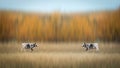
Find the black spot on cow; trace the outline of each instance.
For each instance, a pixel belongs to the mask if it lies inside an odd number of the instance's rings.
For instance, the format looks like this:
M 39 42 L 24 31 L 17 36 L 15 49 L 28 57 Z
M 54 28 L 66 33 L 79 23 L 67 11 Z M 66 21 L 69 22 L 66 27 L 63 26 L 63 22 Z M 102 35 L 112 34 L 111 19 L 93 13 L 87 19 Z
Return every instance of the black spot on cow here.
M 30 48 L 30 44 L 25 45 L 28 47 L 26 48 Z
M 90 44 L 89 48 L 93 48 L 94 45 L 92 44 Z

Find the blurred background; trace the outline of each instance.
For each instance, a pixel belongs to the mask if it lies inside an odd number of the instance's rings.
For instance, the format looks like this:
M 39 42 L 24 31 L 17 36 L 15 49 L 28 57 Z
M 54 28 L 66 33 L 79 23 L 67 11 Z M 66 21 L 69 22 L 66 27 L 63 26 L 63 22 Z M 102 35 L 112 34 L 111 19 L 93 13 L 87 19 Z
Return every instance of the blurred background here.
M 79 42 L 83 41 L 94 42 L 98 41 L 107 42 L 120 42 L 120 1 L 118 0 L 108 0 L 104 1 L 104 0 L 99 1 L 95 0 L 83 0 L 85 1 L 80 0 L 78 1 L 79 0 L 71 1 L 73 0 L 68 1 L 68 0 L 59 1 L 55 1 L 53 0 L 49 1 L 45 0 L 46 1 L 32 0 L 28 1 L 28 0 L 25 1 L 19 0 L 18 1 L 14 0 L 6 1 L 8 0 L 1 0 L 0 3 L 0 40 L 1 42 L 16 41 L 22 41 L 26 42 L 35 41 L 42 42 L 40 41 L 47 42 Z

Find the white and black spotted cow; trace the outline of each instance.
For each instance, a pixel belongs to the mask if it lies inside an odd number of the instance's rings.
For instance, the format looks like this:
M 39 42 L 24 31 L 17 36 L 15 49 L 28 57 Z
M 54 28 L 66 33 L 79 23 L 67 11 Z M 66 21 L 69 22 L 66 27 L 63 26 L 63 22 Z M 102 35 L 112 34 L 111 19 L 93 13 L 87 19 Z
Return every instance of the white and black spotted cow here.
M 87 50 L 85 51 L 87 51 L 91 49 L 96 49 L 96 51 L 99 51 L 99 48 L 98 43 L 83 43 L 82 46 L 83 47 Z
M 22 43 L 22 49 L 31 49 L 32 52 L 33 50 L 33 48 L 38 46 L 37 45 L 36 43 Z

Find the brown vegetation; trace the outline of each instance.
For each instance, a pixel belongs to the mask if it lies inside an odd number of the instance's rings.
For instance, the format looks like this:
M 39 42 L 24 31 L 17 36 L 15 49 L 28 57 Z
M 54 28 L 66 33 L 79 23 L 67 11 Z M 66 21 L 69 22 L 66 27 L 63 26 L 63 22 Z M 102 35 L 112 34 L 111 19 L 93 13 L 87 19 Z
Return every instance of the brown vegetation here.
M 85 13 L 74 13 L 64 14 L 57 12 L 49 14 L 41 13 L 37 14 L 31 13 L 26 13 L 11 11 L 0 11 L 0 40 L 2 41 L 11 40 L 28 41 L 93 41 L 97 40 L 108 41 L 120 41 L 120 23 L 120 10 L 117 10 L 113 11 L 105 11 L 101 12 Z

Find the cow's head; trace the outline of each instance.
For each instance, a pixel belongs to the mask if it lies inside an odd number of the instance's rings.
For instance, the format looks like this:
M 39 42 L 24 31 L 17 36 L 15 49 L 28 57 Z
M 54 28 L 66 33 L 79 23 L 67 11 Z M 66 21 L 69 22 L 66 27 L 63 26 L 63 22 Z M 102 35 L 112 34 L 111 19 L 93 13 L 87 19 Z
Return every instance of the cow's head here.
M 86 47 L 86 43 L 84 43 L 86 42 L 82 43 L 82 47 Z
M 38 46 L 35 42 L 34 45 L 34 47 L 37 47 Z

